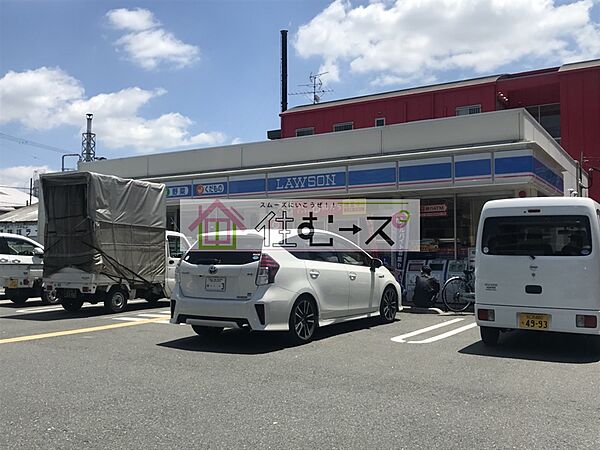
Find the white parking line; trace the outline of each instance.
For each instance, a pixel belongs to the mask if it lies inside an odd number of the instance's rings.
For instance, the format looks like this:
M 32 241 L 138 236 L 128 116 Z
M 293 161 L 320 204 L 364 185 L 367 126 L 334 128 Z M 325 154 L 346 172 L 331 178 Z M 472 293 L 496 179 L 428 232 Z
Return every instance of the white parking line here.
M 421 334 L 443 327 L 447 326 L 460 321 L 464 320 L 464 318 L 457 318 L 448 321 L 421 329 L 408 333 L 398 336 L 391 338 L 392 341 L 402 343 L 406 343 L 405 339 L 411 337 Z
M 170 312 L 168 311 L 163 313 L 158 314 L 150 313 L 145 313 L 139 314 L 137 315 L 141 317 L 152 318 L 159 318 L 163 317 L 166 318 L 170 318 Z
M 477 326 L 476 322 L 471 324 L 452 330 L 442 334 L 418 341 L 407 341 L 407 343 L 422 344 L 426 344 L 447 338 L 451 336 L 455 335 L 468 330 Z
M 147 321 L 148 318 L 157 319 L 163 318 L 166 320 L 157 321 L 153 323 L 166 324 L 170 324 L 169 319 L 170 321 L 170 312 L 168 313 L 159 314 L 147 313 L 142 313 L 135 316 L 115 317 L 111 317 L 115 320 L 136 322 L 137 321 Z
M 16 311 L 17 313 L 38 312 L 43 312 L 58 311 L 63 310 L 63 307 L 61 306 L 50 305 L 50 306 L 43 307 L 33 308 L 20 309 Z

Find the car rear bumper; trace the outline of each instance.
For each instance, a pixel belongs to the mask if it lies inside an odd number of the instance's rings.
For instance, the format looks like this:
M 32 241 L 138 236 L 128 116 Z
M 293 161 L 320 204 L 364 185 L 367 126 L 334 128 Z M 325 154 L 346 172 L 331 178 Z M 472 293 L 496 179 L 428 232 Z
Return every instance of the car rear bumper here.
M 550 316 L 550 322 L 548 328 L 539 331 L 559 332 L 583 334 L 600 335 L 600 310 L 594 310 L 563 309 L 545 308 L 540 308 L 496 305 L 477 303 L 475 306 L 475 316 L 477 325 L 487 327 L 510 329 L 520 329 L 519 324 L 519 314 L 544 314 Z M 592 316 L 596 316 L 596 327 L 592 328 L 576 327 L 576 315 Z M 490 309 L 494 311 L 494 321 L 479 320 L 479 309 Z
M 176 324 L 184 323 L 196 325 L 219 327 L 238 327 L 248 326 L 253 330 L 276 331 L 287 331 L 290 311 L 296 294 L 286 289 L 274 285 L 260 288 L 252 298 L 247 300 L 236 300 L 184 297 L 178 285 L 171 296 L 171 323 Z

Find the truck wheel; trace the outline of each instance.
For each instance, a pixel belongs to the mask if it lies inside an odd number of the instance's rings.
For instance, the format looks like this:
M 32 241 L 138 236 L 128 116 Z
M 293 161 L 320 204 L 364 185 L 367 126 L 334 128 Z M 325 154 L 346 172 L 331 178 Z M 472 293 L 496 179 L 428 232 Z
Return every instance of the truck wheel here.
M 56 296 L 56 290 L 50 291 L 43 290 L 41 295 L 42 303 L 43 304 L 48 305 L 52 305 L 60 303 L 60 299 Z
M 118 288 L 111 290 L 108 294 L 108 296 L 104 302 L 104 308 L 107 313 L 118 313 L 124 311 L 127 305 L 127 301 L 128 297 L 127 292 L 122 289 Z
M 70 301 L 62 301 L 61 304 L 63 308 L 64 309 L 69 312 L 76 312 L 80 310 L 84 302 L 79 300 L 74 300 Z
M 498 328 L 487 327 L 481 326 L 480 331 L 481 338 L 485 345 L 492 347 L 497 345 L 500 333 L 500 329 Z

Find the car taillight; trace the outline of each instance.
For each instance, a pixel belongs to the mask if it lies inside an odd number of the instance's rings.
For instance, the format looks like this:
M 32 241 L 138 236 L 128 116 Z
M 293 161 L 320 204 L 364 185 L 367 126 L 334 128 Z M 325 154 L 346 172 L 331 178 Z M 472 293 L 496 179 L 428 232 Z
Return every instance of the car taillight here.
M 270 255 L 263 253 L 260 260 L 256 280 L 256 284 L 260 286 L 260 285 L 264 285 L 274 283 L 275 276 L 280 267 L 279 265 Z
M 596 328 L 597 326 L 597 317 L 594 315 L 576 315 L 576 326 L 580 328 Z
M 484 321 L 495 321 L 495 313 L 493 309 L 478 309 L 477 312 L 477 316 L 479 320 Z

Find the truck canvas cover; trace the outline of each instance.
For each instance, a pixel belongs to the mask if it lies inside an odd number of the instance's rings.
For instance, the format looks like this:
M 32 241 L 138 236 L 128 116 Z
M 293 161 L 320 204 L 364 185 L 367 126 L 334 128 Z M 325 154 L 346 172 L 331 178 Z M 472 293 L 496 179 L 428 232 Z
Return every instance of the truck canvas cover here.
M 41 175 L 41 181 L 45 214 L 44 240 L 45 244 L 44 265 L 44 276 L 49 276 L 61 269 L 71 267 L 90 273 L 102 274 L 120 279 L 140 281 L 157 282 L 164 278 L 165 264 L 166 195 L 165 185 L 87 172 L 72 172 L 68 173 Z

